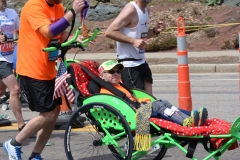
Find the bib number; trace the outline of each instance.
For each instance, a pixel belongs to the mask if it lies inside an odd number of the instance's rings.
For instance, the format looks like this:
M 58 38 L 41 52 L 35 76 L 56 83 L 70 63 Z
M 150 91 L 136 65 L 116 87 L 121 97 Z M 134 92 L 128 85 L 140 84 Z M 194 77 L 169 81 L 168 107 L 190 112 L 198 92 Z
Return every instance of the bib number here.
M 14 42 L 6 42 L 8 43 L 4 43 L 0 45 L 1 47 L 1 55 L 4 56 L 8 55 L 13 54 L 14 46 Z

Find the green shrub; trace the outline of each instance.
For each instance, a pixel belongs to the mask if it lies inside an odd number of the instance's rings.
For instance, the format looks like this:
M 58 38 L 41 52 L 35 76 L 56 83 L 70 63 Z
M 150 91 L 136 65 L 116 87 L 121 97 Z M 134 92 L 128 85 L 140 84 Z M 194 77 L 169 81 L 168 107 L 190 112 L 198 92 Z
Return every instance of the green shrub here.
M 115 49 L 116 47 L 116 43 L 114 42 L 112 43 L 108 43 L 110 49 Z
M 234 49 L 238 49 L 239 47 L 239 38 L 240 37 L 236 36 L 235 39 L 232 40 L 234 48 Z
M 205 29 L 204 32 L 206 33 L 207 37 L 212 38 L 210 37 L 215 37 L 215 34 L 216 36 L 218 32 L 216 28 L 212 28 L 208 29 Z
M 222 2 L 222 0 L 206 0 L 208 6 L 213 6 L 220 5 Z
M 223 46 L 221 46 L 221 49 L 238 49 L 239 47 L 239 41 L 238 36 L 236 37 L 232 40 L 228 40 L 224 42 Z
M 211 21 L 212 19 L 212 17 L 209 17 L 209 16 L 204 19 L 207 21 Z
M 173 49 L 177 47 L 177 38 L 175 36 L 169 35 L 171 36 L 166 36 L 160 40 L 160 38 L 156 38 L 149 43 L 146 48 L 146 51 L 150 52 L 154 52 Z

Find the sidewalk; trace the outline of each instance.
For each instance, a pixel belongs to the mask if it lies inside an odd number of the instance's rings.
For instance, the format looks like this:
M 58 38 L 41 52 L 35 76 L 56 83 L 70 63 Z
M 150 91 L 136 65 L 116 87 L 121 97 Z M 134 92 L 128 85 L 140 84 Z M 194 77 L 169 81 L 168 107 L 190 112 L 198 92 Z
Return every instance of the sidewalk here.
M 232 64 L 189 64 L 189 69 L 190 73 L 202 73 L 223 72 L 238 72 L 238 60 L 236 63 Z M 74 58 L 80 60 L 86 60 L 88 59 L 97 61 L 100 60 L 116 59 L 116 53 L 89 53 L 79 52 L 76 56 L 72 53 L 67 53 L 67 58 Z M 223 51 L 218 51 L 198 52 L 188 52 L 188 58 L 195 58 L 206 57 L 204 58 L 217 57 L 222 58 L 222 56 L 230 56 L 239 57 L 239 53 L 238 50 L 225 50 Z M 175 64 L 168 64 L 150 65 L 150 67 L 153 73 L 177 73 L 177 69 L 178 65 L 177 63 Z M 160 59 L 169 58 L 173 58 L 177 59 L 177 53 L 175 52 L 147 52 L 146 54 L 145 52 L 146 59 L 151 58 Z

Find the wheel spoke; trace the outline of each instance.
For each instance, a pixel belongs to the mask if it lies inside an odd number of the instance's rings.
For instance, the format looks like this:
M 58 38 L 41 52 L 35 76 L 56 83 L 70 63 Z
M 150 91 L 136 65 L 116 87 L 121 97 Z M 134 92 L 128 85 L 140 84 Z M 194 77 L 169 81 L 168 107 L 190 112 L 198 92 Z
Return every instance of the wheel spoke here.
M 108 128 L 103 129 L 100 123 L 97 122 L 90 114 L 91 106 L 87 110 L 85 106 L 85 108 L 76 112 L 70 119 L 65 134 L 65 139 L 64 141 L 65 145 L 65 149 L 68 159 L 85 159 L 83 160 L 94 159 L 113 160 L 115 159 L 126 160 L 130 159 L 131 156 L 124 155 L 123 158 L 116 146 L 112 145 L 109 148 L 108 144 L 116 144 L 112 141 L 116 141 L 122 151 L 122 153 L 126 154 L 128 152 L 124 152 L 124 146 L 129 137 L 132 137 L 130 129 L 126 121 L 122 115 L 117 111 L 111 107 L 105 107 L 105 112 L 114 112 L 115 116 L 121 118 L 116 122 L 120 121 L 123 125 L 123 129 L 125 129 L 126 136 L 124 137 L 113 139 L 113 137 L 107 137 L 109 136 L 120 135 L 118 134 L 124 131 L 115 130 L 112 127 L 108 132 Z M 86 121 L 84 123 L 78 120 L 78 116 L 82 116 L 86 117 Z M 77 127 L 79 126 L 85 126 L 81 131 Z M 102 141 L 104 137 L 104 144 Z M 132 152 L 132 149 L 129 150 Z

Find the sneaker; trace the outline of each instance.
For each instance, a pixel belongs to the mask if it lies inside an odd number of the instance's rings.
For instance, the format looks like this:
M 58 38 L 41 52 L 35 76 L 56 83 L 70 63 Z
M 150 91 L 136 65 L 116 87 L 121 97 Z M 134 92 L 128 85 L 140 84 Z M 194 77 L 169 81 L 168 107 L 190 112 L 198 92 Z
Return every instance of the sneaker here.
M 5 151 L 8 155 L 9 160 L 22 160 L 21 155 L 22 151 L 21 153 L 21 146 L 13 146 L 10 144 L 11 140 L 11 139 L 3 143 L 3 147 Z
M 38 156 L 37 154 L 35 158 L 29 158 L 29 160 L 44 160 L 39 153 Z
M 199 126 L 203 126 L 205 123 L 208 117 L 208 112 L 206 108 L 205 107 L 201 107 L 203 108 L 200 108 L 199 113 L 199 120 L 198 124 Z
M 199 114 L 197 110 L 192 110 L 191 112 L 191 116 L 185 119 L 184 118 L 183 126 L 189 127 L 193 127 L 198 126 L 199 118 Z

